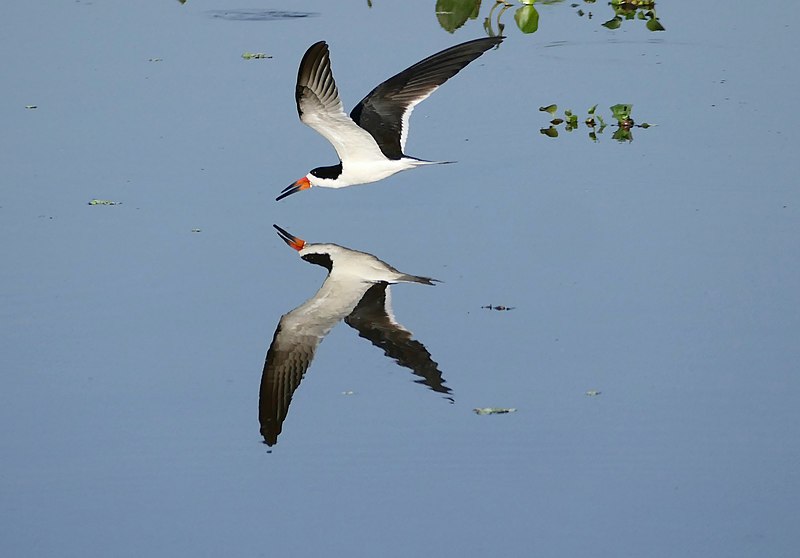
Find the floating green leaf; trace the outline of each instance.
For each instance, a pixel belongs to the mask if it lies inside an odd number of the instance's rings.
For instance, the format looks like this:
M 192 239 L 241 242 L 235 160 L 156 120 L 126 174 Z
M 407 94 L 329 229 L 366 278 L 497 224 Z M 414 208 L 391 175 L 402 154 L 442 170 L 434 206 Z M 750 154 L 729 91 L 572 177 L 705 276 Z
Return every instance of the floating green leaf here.
M 557 109 L 557 105 L 556 104 L 552 104 L 547 106 L 539 107 L 539 111 L 544 111 L 553 114 L 555 113 Z
M 632 111 L 632 104 L 617 104 L 610 107 L 612 115 L 616 120 L 621 121 L 629 119 Z
M 117 202 L 109 200 L 97 199 L 93 199 L 87 204 L 92 206 L 96 205 L 100 205 L 111 206 L 120 204 L 120 202 Z
M 618 127 L 612 136 L 612 138 L 620 142 L 631 142 L 633 138 L 632 139 L 632 134 L 629 128 Z
M 265 59 L 272 58 L 272 56 L 264 53 L 254 53 L 246 52 L 241 55 L 242 58 L 246 60 L 259 59 Z
M 486 408 L 476 408 L 472 410 L 479 415 L 504 414 L 516 412 L 517 408 L 501 408 L 490 407 Z
M 528 34 L 536 32 L 538 30 L 539 16 L 539 12 L 533 7 L 535 6 L 529 4 L 521 7 L 515 12 L 514 17 L 518 27 L 522 32 Z
M 622 22 L 621 18 L 617 16 L 615 16 L 615 17 L 601 25 L 605 27 L 613 30 L 619 28 Z
M 480 7 L 480 0 L 437 0 L 435 7 L 437 20 L 442 28 L 451 33 L 462 26 L 469 19 L 473 19 L 477 17 Z
M 544 128 L 540 129 L 540 133 L 549 137 L 554 138 L 559 136 L 557 128 L 554 127 L 556 126 L 551 126 L 548 128 Z
M 651 31 L 664 31 L 665 29 L 656 17 L 655 17 L 648 20 L 646 24 L 647 29 Z

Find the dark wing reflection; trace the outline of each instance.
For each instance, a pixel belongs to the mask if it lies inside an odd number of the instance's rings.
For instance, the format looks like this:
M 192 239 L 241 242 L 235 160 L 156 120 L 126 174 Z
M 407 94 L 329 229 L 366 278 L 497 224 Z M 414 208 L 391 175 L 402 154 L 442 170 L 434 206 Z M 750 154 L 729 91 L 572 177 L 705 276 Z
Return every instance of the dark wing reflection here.
M 259 399 L 259 419 L 261 427 L 261 433 L 268 446 L 276 444 L 289 408 L 293 393 L 298 387 L 314 356 L 317 347 L 321 341 L 321 337 L 310 335 L 287 335 L 282 332 L 282 325 L 286 319 L 285 315 L 279 323 L 267 354 L 261 380 Z
M 259 403 L 259 419 L 263 438 L 270 447 L 276 443 L 286 417 L 293 394 L 298 387 L 313 359 L 318 345 L 334 326 L 352 311 L 371 284 L 358 281 L 332 280 L 328 278 L 314 296 L 298 307 L 281 317 L 266 357 L 261 381 Z
M 391 292 L 388 283 L 381 282 L 375 284 L 368 289 L 350 315 L 345 318 L 345 322 L 358 331 L 360 337 L 367 339 L 374 345 L 384 350 L 385 355 L 393 359 L 401 366 L 411 369 L 413 373 L 422 379 L 414 381 L 423 384 L 438 393 L 450 394 L 451 390 L 447 387 L 437 364 L 423 344 L 413 339 L 411 333 L 395 321 L 391 308 Z

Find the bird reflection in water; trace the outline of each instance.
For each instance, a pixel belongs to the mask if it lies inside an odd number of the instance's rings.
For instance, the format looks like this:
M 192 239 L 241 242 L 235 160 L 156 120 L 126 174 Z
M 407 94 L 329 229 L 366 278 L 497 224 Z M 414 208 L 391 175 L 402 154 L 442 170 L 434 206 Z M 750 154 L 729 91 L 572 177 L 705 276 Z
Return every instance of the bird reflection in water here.
M 307 243 L 274 224 L 282 239 L 305 260 L 328 268 L 328 276 L 316 294 L 301 305 L 281 317 L 267 354 L 261 381 L 259 401 L 259 420 L 265 443 L 270 446 L 276 444 L 294 394 L 312 361 L 319 343 L 339 321 L 343 320 L 364 338 L 383 350 L 385 354 L 420 378 L 416 382 L 445 395 L 452 403 L 451 391 L 445 384 L 438 366 L 422 343 L 413 339 L 411 333 L 395 321 L 391 306 L 391 283 L 419 283 L 434 286 L 436 279 L 402 273 L 372 255 L 333 244 Z

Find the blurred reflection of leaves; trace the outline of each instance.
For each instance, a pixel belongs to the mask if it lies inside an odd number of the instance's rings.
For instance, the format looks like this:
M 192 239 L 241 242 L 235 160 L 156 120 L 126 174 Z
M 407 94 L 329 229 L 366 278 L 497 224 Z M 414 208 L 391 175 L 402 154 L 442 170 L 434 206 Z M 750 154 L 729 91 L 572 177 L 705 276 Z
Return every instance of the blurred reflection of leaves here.
M 279 10 L 261 9 L 233 9 L 231 10 L 208 10 L 207 12 L 212 18 L 236 21 L 271 21 L 303 18 L 316 16 L 319 14 L 312 12 L 306 12 Z

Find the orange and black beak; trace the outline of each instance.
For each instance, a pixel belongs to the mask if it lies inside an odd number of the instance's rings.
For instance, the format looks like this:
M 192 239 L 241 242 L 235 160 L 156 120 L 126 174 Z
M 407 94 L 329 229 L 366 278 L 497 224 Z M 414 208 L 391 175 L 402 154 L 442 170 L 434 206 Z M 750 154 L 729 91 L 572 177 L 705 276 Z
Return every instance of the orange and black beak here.
M 287 231 L 278 226 L 279 225 L 274 224 L 273 227 L 277 230 L 280 237 L 292 248 L 299 252 L 306 245 L 305 241 L 299 238 L 292 235 Z
M 304 177 L 287 186 L 276 199 L 277 202 L 284 198 L 299 191 L 305 190 L 310 188 L 311 184 L 307 177 Z

